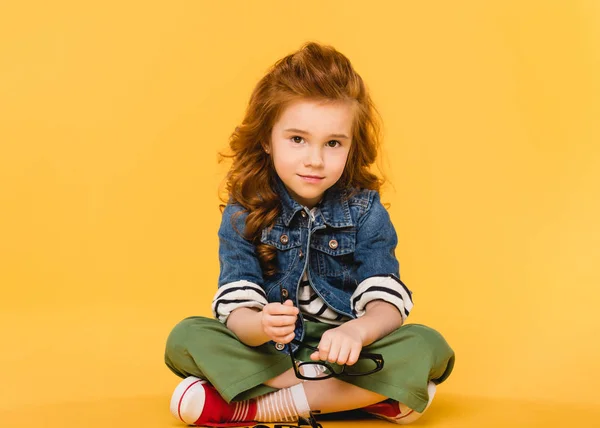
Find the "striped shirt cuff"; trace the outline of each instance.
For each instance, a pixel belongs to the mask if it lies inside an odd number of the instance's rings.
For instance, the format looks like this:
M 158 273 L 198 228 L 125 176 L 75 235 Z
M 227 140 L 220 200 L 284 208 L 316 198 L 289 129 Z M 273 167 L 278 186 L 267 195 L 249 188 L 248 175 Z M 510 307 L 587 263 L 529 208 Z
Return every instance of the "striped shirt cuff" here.
M 368 303 L 375 300 L 383 300 L 395 306 L 399 310 L 404 323 L 413 307 L 411 293 L 405 285 L 391 277 L 387 276 L 376 276 L 368 278 L 361 282 L 351 297 L 351 309 L 357 318 L 365 315 L 365 308 Z
M 245 280 L 239 280 L 219 287 L 213 299 L 212 306 L 213 316 L 221 322 L 225 324 L 230 314 L 237 308 L 244 307 L 262 309 L 268 303 L 263 289 L 256 284 Z

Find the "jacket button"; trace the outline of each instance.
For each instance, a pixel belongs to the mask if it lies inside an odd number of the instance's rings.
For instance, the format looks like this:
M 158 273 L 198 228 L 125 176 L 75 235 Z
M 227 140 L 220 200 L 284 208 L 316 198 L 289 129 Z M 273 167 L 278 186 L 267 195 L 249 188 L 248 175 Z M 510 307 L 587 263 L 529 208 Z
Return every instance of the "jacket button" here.
M 289 239 L 287 235 L 283 234 L 280 238 L 280 242 L 283 244 L 287 244 L 289 241 Z
M 329 245 L 331 249 L 337 249 L 338 247 L 338 242 L 334 239 L 333 239 L 329 241 Z
M 276 349 L 280 351 L 284 349 L 285 347 L 286 346 L 282 343 L 276 343 L 275 346 Z
M 282 295 L 282 297 L 287 298 L 288 296 L 288 291 L 287 289 L 283 289 L 281 293 Z
M 301 249 L 299 252 L 299 257 L 301 260 L 304 256 L 304 254 Z
M 306 212 L 305 211 L 301 211 L 301 216 L 304 218 L 306 218 Z

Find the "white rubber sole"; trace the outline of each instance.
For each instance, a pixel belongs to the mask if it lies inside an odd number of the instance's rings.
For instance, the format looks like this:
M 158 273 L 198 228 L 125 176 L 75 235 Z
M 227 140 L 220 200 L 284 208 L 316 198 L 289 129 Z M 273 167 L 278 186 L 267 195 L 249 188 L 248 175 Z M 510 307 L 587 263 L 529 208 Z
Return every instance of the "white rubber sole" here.
M 190 376 L 180 382 L 175 389 L 170 402 L 170 410 L 174 417 L 187 424 L 193 424 L 200 416 L 204 408 L 205 400 L 205 392 L 202 385 L 207 382 L 196 377 Z

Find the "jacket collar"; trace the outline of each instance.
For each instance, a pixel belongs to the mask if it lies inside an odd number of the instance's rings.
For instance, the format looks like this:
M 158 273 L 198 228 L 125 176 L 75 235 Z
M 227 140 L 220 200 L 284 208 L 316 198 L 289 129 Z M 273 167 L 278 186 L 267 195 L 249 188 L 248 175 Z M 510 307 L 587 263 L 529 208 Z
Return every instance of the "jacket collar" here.
M 327 190 L 322 199 L 316 206 L 321 213 L 326 224 L 332 227 L 346 227 L 354 225 L 350 213 L 348 199 L 346 190 L 338 188 L 337 184 Z M 279 177 L 275 177 L 275 188 L 280 197 L 282 211 L 281 212 L 281 217 L 285 225 L 289 227 L 293 217 L 305 208 L 291 197 L 284 184 Z

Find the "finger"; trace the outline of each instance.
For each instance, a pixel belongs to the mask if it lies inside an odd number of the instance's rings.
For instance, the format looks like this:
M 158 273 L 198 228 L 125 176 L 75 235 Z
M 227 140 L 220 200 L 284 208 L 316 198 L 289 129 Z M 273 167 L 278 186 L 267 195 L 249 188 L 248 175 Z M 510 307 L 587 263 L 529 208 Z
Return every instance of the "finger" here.
M 340 350 L 336 360 L 337 364 L 342 365 L 347 364 L 348 359 L 351 349 L 351 345 L 349 344 L 343 344 L 340 348 Z
M 271 337 L 271 339 L 277 343 L 281 343 L 286 344 L 290 343 L 294 338 L 295 337 L 295 333 L 293 332 L 287 335 L 277 336 L 275 336 Z
M 262 309 L 262 313 L 265 315 L 269 314 L 271 313 L 271 309 L 273 305 L 274 304 L 268 303 L 270 304 L 266 304 Z
M 299 313 L 299 309 L 292 304 L 291 300 L 287 300 L 284 304 L 278 303 L 274 303 L 273 306 L 272 311 L 271 313 L 275 315 L 296 315 Z M 286 302 L 291 302 L 288 304 Z
M 314 361 L 319 360 L 319 353 L 320 352 L 316 351 L 314 352 L 310 355 L 310 359 Z
M 286 336 L 294 332 L 295 328 L 294 326 L 286 326 L 284 327 L 270 327 L 268 330 L 269 334 L 273 336 Z
M 278 315 L 282 314 L 293 315 L 297 308 L 282 304 L 277 302 L 273 302 L 268 304 L 263 307 L 263 312 L 267 314 L 274 315 Z
M 319 356 L 320 360 L 325 361 L 327 361 L 331 345 L 331 343 L 330 339 L 322 337 L 320 342 L 318 346 L 319 352 Z
M 272 315 L 276 315 L 280 313 L 283 306 L 282 304 L 277 302 L 272 302 L 274 303 L 269 303 L 263 307 L 263 312 Z
M 353 365 L 358 361 L 360 354 L 360 352 L 362 348 L 360 346 L 356 346 L 351 349 L 346 365 Z
M 332 363 L 335 363 L 338 358 L 341 349 L 341 345 L 342 345 L 339 340 L 334 340 L 331 344 L 329 352 L 326 360 Z
M 271 316 L 267 321 L 267 322 L 270 326 L 277 327 L 290 326 L 294 326 L 297 320 L 297 316 L 281 315 L 277 315 L 275 316 Z

